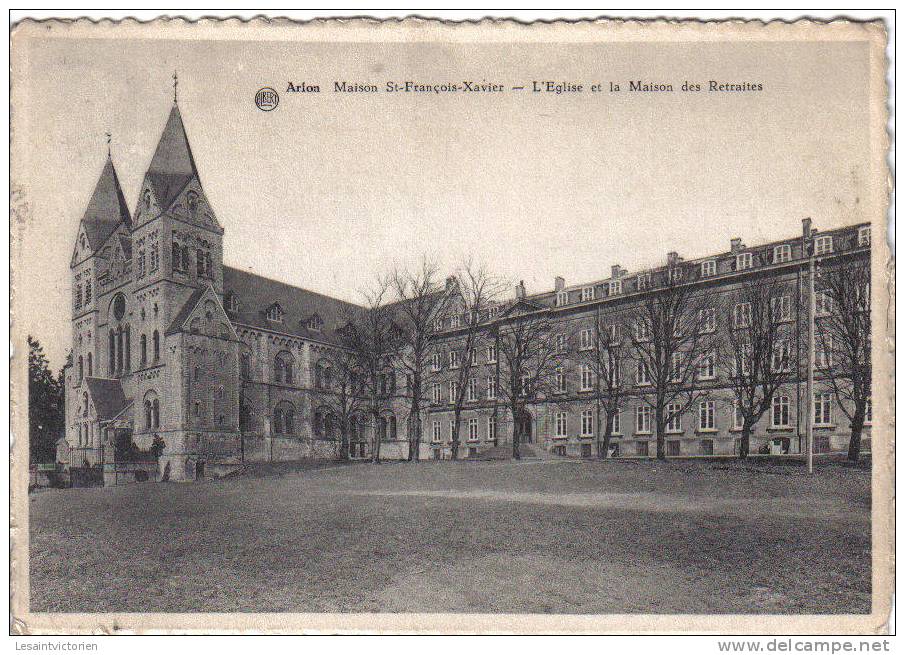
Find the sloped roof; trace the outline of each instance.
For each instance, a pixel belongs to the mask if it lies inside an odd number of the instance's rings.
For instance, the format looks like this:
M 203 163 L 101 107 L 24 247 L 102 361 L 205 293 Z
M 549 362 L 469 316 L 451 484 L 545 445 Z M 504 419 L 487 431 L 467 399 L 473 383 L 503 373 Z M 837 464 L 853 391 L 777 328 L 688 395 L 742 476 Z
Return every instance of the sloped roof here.
M 166 210 L 193 177 L 199 177 L 178 106 L 174 104 L 162 133 L 155 153 L 147 172 L 146 177 L 162 210 Z
M 165 332 L 165 336 L 180 331 L 182 326 L 207 290 L 207 287 L 201 287 L 195 289 L 183 305 L 179 312 L 178 312 Z
M 99 420 L 108 420 L 119 414 L 125 406 L 127 402 L 120 380 L 89 377 L 86 382 L 90 396 L 94 404 Z
M 229 311 L 227 302 L 227 314 L 234 324 L 258 327 L 282 333 L 319 340 L 334 340 L 334 331 L 343 324 L 349 315 L 362 309 L 357 305 L 224 265 L 224 291 L 227 298 L 235 294 L 240 306 L 238 313 Z M 266 310 L 277 302 L 285 313 L 281 323 L 266 320 Z M 316 313 L 324 322 L 322 330 L 313 330 L 307 327 L 307 321 Z
M 124 222 L 127 226 L 131 227 L 131 217 L 111 158 L 108 157 L 82 219 L 91 248 L 95 250 L 112 234 L 120 222 Z

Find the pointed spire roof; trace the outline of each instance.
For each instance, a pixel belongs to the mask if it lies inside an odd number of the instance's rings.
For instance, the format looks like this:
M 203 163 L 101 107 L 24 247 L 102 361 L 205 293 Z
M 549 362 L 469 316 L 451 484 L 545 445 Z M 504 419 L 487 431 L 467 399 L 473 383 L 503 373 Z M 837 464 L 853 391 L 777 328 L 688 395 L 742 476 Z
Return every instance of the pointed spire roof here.
M 165 211 L 193 177 L 197 178 L 198 174 L 178 106 L 174 103 L 146 176 L 161 209 Z
M 108 153 L 107 160 L 99 178 L 82 220 L 92 249 L 97 249 L 113 232 L 122 221 L 131 229 L 131 217 L 111 158 Z

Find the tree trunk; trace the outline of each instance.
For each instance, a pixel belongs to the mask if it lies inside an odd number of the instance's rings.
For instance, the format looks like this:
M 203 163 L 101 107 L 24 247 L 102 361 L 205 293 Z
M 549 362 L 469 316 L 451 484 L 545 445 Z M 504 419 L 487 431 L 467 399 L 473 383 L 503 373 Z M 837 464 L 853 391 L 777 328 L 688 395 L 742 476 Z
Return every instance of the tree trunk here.
M 743 424 L 738 455 L 738 459 L 743 460 L 747 458 L 750 450 L 750 437 L 751 429 L 746 420 Z
M 666 460 L 665 435 L 665 419 L 663 407 L 658 406 L 655 411 L 656 429 L 656 441 L 657 459 L 662 460 Z
M 604 442 L 601 442 L 600 437 L 601 433 L 600 429 L 601 423 L 600 419 L 601 415 L 601 410 L 598 395 L 598 400 L 596 408 L 596 418 L 595 416 L 598 439 L 598 459 L 606 459 L 608 455 L 607 450 L 608 445 Z
M 412 410 L 409 419 L 409 449 L 407 461 L 418 461 L 420 448 L 420 404 L 418 400 L 414 399 L 412 405 Z
M 451 460 L 457 460 L 459 447 L 459 434 L 460 412 L 461 411 L 457 410 L 454 413 L 453 431 L 451 447 Z
M 520 424 L 518 420 L 514 420 L 513 423 L 512 451 L 512 455 L 513 459 L 519 460 L 521 459 L 520 452 Z
M 861 445 L 861 440 L 863 429 L 865 411 L 856 409 L 851 425 L 851 433 L 847 459 L 853 463 L 859 461 Z
M 372 451 L 372 463 L 380 463 L 380 457 L 381 437 L 379 429 L 379 416 L 377 412 L 373 412 L 373 431 L 372 444 L 373 442 Z
M 607 413 L 607 420 L 606 425 L 604 429 L 603 450 L 601 457 L 605 460 L 609 458 L 609 448 L 611 440 L 612 426 L 612 420 Z

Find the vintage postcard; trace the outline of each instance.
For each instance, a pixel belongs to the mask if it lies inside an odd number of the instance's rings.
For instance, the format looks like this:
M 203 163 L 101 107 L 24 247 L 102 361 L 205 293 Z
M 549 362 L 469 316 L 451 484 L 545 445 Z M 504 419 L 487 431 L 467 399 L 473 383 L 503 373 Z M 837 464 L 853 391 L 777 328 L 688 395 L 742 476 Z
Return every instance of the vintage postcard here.
M 893 262 L 890 250 L 886 31 L 882 22 L 594 21 L 538 23 L 345 20 L 165 20 L 149 22 L 23 21 L 11 31 L 12 631 L 23 634 L 123 632 L 640 633 L 880 633 L 889 618 L 893 574 Z

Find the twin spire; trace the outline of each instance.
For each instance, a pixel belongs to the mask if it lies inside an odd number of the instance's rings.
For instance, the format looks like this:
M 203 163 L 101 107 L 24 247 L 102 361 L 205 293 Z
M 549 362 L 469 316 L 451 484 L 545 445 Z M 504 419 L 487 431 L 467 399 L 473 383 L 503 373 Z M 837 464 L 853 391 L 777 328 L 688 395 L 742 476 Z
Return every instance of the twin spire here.
M 150 187 L 160 208 L 166 211 L 193 178 L 199 180 L 197 170 L 177 103 L 178 76 L 174 71 L 174 103 L 146 174 L 143 187 Z M 107 159 L 82 220 L 85 225 L 92 249 L 98 248 L 122 222 L 131 229 L 132 221 L 112 159 L 111 149 L 112 133 L 106 132 Z

